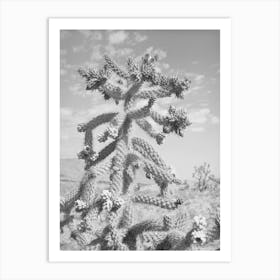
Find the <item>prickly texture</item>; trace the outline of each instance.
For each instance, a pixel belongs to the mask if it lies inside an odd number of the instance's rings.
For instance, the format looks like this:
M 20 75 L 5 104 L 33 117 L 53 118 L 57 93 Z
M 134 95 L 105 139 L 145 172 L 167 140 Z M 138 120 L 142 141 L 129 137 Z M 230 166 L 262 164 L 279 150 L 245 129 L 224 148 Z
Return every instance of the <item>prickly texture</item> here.
M 185 128 L 190 124 L 185 111 L 171 106 L 166 114 L 162 115 L 156 111 L 154 104 L 161 98 L 175 96 L 182 99 L 190 83 L 187 78 L 169 77 L 162 74 L 157 70 L 158 55 L 145 54 L 140 60 L 127 59 L 127 70 L 121 67 L 109 57 L 105 55 L 105 64 L 101 69 L 83 68 L 79 69 L 79 73 L 86 83 L 86 89 L 94 94 L 100 93 L 106 101 L 110 99 L 114 101 L 116 105 L 123 106 L 123 110 L 119 110 L 115 113 L 105 113 L 95 117 L 86 123 L 79 124 L 77 128 L 79 133 L 84 133 L 84 147 L 78 154 L 78 158 L 85 161 L 85 173 L 78 187 L 61 199 L 60 207 L 61 211 L 60 230 L 68 233 L 73 244 L 72 248 L 84 250 L 156 250 L 180 248 L 185 236 L 181 232 L 184 222 L 182 218 L 175 215 L 167 215 L 161 216 L 157 219 L 143 219 L 144 216 L 136 211 L 140 203 L 151 205 L 163 208 L 156 211 L 176 210 L 183 201 L 179 199 L 169 197 L 168 188 L 171 183 L 180 183 L 171 169 L 158 154 L 151 145 L 142 139 L 132 137 L 135 124 L 152 138 L 156 140 L 157 144 L 162 144 L 166 134 L 173 132 L 182 136 Z M 161 196 L 138 195 L 134 193 L 137 180 L 137 173 L 138 169 L 143 169 L 147 177 L 152 178 L 159 187 Z M 99 152 L 95 140 L 105 145 Z M 109 179 L 109 186 L 106 190 L 101 183 Z M 139 102 L 143 101 L 147 104 L 141 107 Z M 105 125 L 99 130 L 94 130 L 101 125 Z M 110 141 L 109 145 L 104 143 Z
M 88 182 L 82 185 L 80 199 L 85 202 L 87 206 L 91 206 L 94 201 L 96 197 L 95 186 L 96 186 L 96 182 L 95 178 L 91 178 L 93 179 L 88 180 Z
M 102 87 L 103 92 L 108 99 L 111 98 L 117 101 L 124 99 L 124 91 L 122 87 L 117 85 L 114 85 L 108 82 L 106 82 Z M 117 103 L 118 105 L 118 102 Z
M 166 235 L 166 237 L 156 246 L 156 250 L 185 250 L 187 246 L 186 245 L 186 240 L 185 242 L 186 236 L 187 235 L 183 232 L 176 230 L 170 230 Z
M 114 195 L 118 195 L 122 187 L 122 182 L 123 176 L 122 176 L 124 165 L 126 154 L 126 144 L 124 140 L 121 140 L 117 143 L 116 148 L 116 154 L 113 159 L 112 162 L 112 168 L 110 176 L 110 180 L 111 182 L 110 186 L 110 190 Z
M 136 120 L 136 124 L 147 133 L 150 137 L 154 138 L 159 145 L 162 144 L 165 138 L 165 136 L 164 134 L 159 132 L 155 129 L 153 128 L 152 124 L 148 121 L 144 119 L 138 119 L 140 120 Z
M 137 236 L 142 233 L 148 231 L 153 231 L 162 230 L 163 226 L 162 223 L 156 220 L 146 220 L 136 224 L 129 228 L 123 240 L 124 243 L 128 246 L 130 250 L 135 250 L 136 248 Z
M 79 197 L 81 192 L 81 188 L 79 187 L 75 187 L 74 189 L 67 193 L 64 197 L 60 199 L 60 211 L 64 211 L 65 212 L 71 209 L 73 206 L 75 202 Z
M 159 197 L 154 197 L 146 195 L 138 195 L 133 198 L 133 200 L 134 202 L 147 204 L 157 206 L 163 208 L 172 210 L 178 208 L 178 207 L 181 203 L 180 201 L 176 200 L 171 200 Z
M 125 70 L 121 69 L 109 56 L 105 55 L 104 58 L 106 62 L 106 65 L 104 65 L 114 72 L 120 77 L 126 79 L 127 79 L 129 75 L 128 74 Z
M 110 156 L 110 154 L 114 152 L 117 142 L 117 140 L 114 141 L 109 144 L 99 152 L 97 157 L 95 159 L 88 162 L 87 163 L 85 167 L 86 170 L 93 166 L 97 165 L 98 163 L 102 161 L 109 156 Z
M 158 124 L 163 126 L 163 132 L 167 134 L 173 132 L 182 137 L 183 136 L 183 132 L 187 127 L 191 125 L 191 122 L 189 121 L 187 111 L 181 108 L 177 109 L 173 106 L 170 106 L 167 114 L 163 115 L 153 110 L 150 111 L 150 115 L 153 120 Z
M 164 161 L 163 160 L 150 144 L 148 143 L 144 140 L 143 139 L 134 137 L 131 141 L 133 147 L 137 152 L 141 153 L 143 157 L 147 158 L 154 162 L 157 166 L 163 169 L 166 169 L 167 167 Z
M 156 250 L 157 246 L 163 242 L 166 238 L 167 234 L 167 232 L 161 231 L 146 231 L 148 232 L 144 232 L 138 237 L 137 244 L 138 248 L 136 249 L 143 250 Z
M 157 165 L 150 161 L 144 159 L 143 164 L 144 171 L 152 175 L 152 177 L 159 181 L 163 182 L 172 183 L 174 178 L 174 175 L 169 172 L 168 171 L 168 170 L 158 167 Z
M 140 119 L 149 116 L 151 109 L 155 101 L 155 99 L 153 98 L 151 98 L 146 106 L 142 107 L 143 108 L 138 109 L 128 112 L 128 117 L 131 119 Z
M 140 88 L 141 88 L 142 84 L 143 83 L 140 82 L 133 84 L 127 91 L 125 95 L 124 109 L 126 112 L 131 110 L 135 102 L 133 98 L 133 97 Z
M 167 97 L 168 97 L 172 94 L 169 91 L 161 89 L 160 87 L 153 87 L 149 89 L 144 89 L 140 91 L 140 92 L 136 94 L 134 98 L 137 99 L 137 98 L 142 99 L 158 98 Z
M 84 124 L 84 123 L 78 125 L 78 132 L 84 132 L 89 129 L 90 130 L 92 130 L 99 126 L 112 120 L 118 113 L 104 113 L 94 118 L 90 121 L 89 122 Z

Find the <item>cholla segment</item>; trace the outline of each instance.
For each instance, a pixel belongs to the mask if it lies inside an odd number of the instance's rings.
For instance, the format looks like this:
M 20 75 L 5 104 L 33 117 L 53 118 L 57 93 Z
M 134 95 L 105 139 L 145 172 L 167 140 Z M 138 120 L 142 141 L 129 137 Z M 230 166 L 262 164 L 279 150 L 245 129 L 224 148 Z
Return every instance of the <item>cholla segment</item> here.
M 151 160 L 159 167 L 163 169 L 167 169 L 167 166 L 163 160 L 150 144 L 144 140 L 143 139 L 134 137 L 131 141 L 133 148 L 140 153 L 146 158 L 150 159 Z
M 145 119 L 138 119 L 140 120 L 136 120 L 137 125 L 141 128 L 150 136 L 155 139 L 156 139 L 157 144 L 161 145 L 163 142 L 165 138 L 165 135 L 155 130 L 150 122 Z
M 171 200 L 159 197 L 154 197 L 146 195 L 138 195 L 133 198 L 133 200 L 134 202 L 143 203 L 152 205 L 167 209 L 174 209 L 178 208 L 179 205 L 183 203 L 179 200 Z
M 104 58 L 106 62 L 105 67 L 110 69 L 114 72 L 120 77 L 126 79 L 128 79 L 129 76 L 128 73 L 125 72 L 125 70 L 121 69 L 109 56 L 105 55 Z

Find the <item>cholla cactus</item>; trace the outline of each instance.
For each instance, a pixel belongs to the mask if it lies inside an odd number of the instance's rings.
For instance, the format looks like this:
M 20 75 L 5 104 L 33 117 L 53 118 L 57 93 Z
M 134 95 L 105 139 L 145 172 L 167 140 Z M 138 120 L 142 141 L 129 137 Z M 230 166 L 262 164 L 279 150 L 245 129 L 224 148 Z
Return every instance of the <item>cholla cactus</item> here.
M 150 220 L 134 224 L 134 218 L 133 203 L 144 203 L 170 210 L 177 209 L 183 203 L 182 199 L 167 197 L 168 184 L 181 184 L 172 168 L 168 166 L 151 145 L 143 139 L 132 137 L 132 130 L 135 125 L 141 128 L 159 145 L 163 143 L 167 134 L 174 133 L 182 137 L 185 129 L 191 125 L 187 113 L 184 109 L 170 106 L 166 114 L 159 113 L 154 106 L 158 99 L 173 96 L 183 98 L 190 85 L 188 78 L 168 77 L 157 71 L 156 63 L 159 57 L 146 54 L 139 63 L 129 57 L 127 64 L 127 70 L 121 67 L 105 55 L 105 63 L 101 69 L 80 69 L 79 73 L 85 80 L 87 90 L 102 94 L 105 100 L 113 99 L 117 105 L 122 105 L 124 109 L 119 112 L 105 113 L 98 116 L 86 123 L 79 124 L 77 129 L 79 133 L 84 133 L 84 149 L 78 153 L 78 158 L 85 161 L 85 174 L 79 187 L 64 199 L 61 200 L 61 211 L 70 211 L 73 206 L 79 213 L 79 223 L 71 220 L 69 227 L 72 232 L 72 236 L 84 249 L 119 250 L 135 249 L 139 234 L 141 234 L 146 243 L 156 239 L 156 243 L 165 238 L 174 239 L 174 235 L 168 233 L 177 222 L 172 222 L 167 214 L 161 223 Z M 154 197 L 143 195 L 131 195 L 136 173 L 141 167 L 148 177 L 152 178 L 159 187 L 159 197 Z M 98 193 L 96 186 L 98 175 L 109 174 L 110 184 L 108 189 Z M 96 151 L 94 140 L 104 143 L 110 141 L 100 152 Z M 97 135 L 93 133 L 97 126 L 108 124 L 104 131 Z M 159 230 L 167 230 L 164 234 L 150 232 Z M 140 99 L 146 103 L 143 107 L 138 106 Z M 162 130 L 156 130 L 159 125 Z

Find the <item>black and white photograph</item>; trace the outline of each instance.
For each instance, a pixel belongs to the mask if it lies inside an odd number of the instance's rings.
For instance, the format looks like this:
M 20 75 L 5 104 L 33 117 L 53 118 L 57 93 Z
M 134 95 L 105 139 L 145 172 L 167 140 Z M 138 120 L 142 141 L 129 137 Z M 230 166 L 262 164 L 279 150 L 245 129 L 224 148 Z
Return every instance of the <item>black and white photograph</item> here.
M 59 193 L 60 227 L 55 228 L 59 234 L 59 250 L 65 252 L 90 251 L 184 251 L 221 252 L 222 210 L 221 185 L 224 181 L 225 189 L 229 190 L 228 175 L 223 178 L 221 170 L 221 83 L 220 79 L 221 63 L 221 29 L 213 29 L 66 29 L 60 28 L 59 33 L 59 85 L 59 161 L 59 184 L 56 189 Z M 224 168 L 229 169 L 230 163 L 224 160 Z M 223 231 L 228 231 L 228 223 Z M 225 208 L 224 215 L 229 218 Z M 224 242 L 224 248 L 230 246 Z M 228 94 L 225 89 L 224 96 Z
M 219 151 L 220 91 L 219 30 L 180 31 L 154 30 L 105 30 L 61 30 L 60 37 L 61 87 L 61 136 L 60 140 L 61 154 L 60 191 L 61 195 L 60 212 L 61 250 L 220 250 L 220 194 Z

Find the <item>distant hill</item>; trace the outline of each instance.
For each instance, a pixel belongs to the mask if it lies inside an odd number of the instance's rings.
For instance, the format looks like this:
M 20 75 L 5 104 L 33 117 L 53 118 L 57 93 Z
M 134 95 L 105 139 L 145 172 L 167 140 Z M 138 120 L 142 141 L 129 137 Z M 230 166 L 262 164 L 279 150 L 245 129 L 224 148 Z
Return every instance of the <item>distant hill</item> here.
M 63 196 L 65 193 L 73 188 L 78 185 L 84 173 L 84 162 L 83 160 L 75 159 L 61 159 L 60 162 L 60 168 L 61 172 L 60 177 L 60 194 Z M 139 170 L 137 174 L 135 183 L 139 184 L 139 187 L 143 187 L 149 185 L 154 184 L 153 180 L 150 180 L 146 178 L 145 173 L 143 170 Z M 98 181 L 103 184 L 106 184 L 106 182 L 109 182 L 109 174 L 106 174 L 108 175 L 98 178 Z

